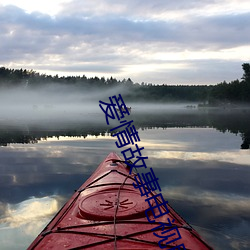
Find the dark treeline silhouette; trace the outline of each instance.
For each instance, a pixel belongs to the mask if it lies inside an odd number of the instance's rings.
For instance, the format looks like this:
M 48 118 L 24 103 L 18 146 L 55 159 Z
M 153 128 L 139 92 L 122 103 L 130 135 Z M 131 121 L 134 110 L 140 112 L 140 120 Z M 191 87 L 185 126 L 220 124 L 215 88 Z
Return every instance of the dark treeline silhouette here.
M 156 128 L 161 128 L 165 129 L 170 128 L 197 128 L 208 127 L 216 129 L 222 133 L 229 132 L 241 136 L 242 140 L 242 144 L 237 147 L 244 149 L 249 149 L 250 145 L 250 130 L 249 126 L 250 122 L 250 110 L 223 110 L 217 109 L 219 110 L 188 110 L 190 111 L 185 110 L 176 113 L 167 111 L 153 112 L 149 110 L 147 111 L 135 111 L 131 113 L 131 118 L 137 130 L 142 128 L 142 130 Z M 24 144 L 29 143 L 37 143 L 39 140 L 62 136 L 75 137 L 85 137 L 88 135 L 103 135 L 112 128 L 104 123 L 100 125 L 99 123 L 83 122 L 75 123 L 73 122 L 65 124 L 57 122 L 48 122 L 45 130 L 43 126 L 26 124 L 25 126 L 20 124 L 15 126 L 10 124 L 0 125 L 0 146 L 7 146 L 14 143 L 20 143 Z
M 130 78 L 121 80 L 118 80 L 112 77 L 106 79 L 104 78 L 94 77 L 88 78 L 84 75 L 80 76 L 64 76 L 60 77 L 57 75 L 53 76 L 45 74 L 41 74 L 33 70 L 19 69 L 10 69 L 3 67 L 0 68 L 0 87 L 13 87 L 34 88 L 43 86 L 47 86 L 54 83 L 80 88 L 86 91 L 97 89 L 99 91 L 120 86 L 125 87 L 127 91 L 123 95 L 126 101 L 170 102 L 173 101 L 186 101 L 201 102 L 213 106 L 237 103 L 250 103 L 250 64 L 245 62 L 242 66 L 244 73 L 241 80 L 235 80 L 228 83 L 225 81 L 216 85 L 193 85 L 189 86 L 183 85 L 154 85 L 150 83 L 134 83 Z
M 225 81 L 219 84 L 218 84 L 212 88 L 209 98 L 209 103 L 213 104 L 217 104 L 229 102 L 235 103 L 239 102 L 246 103 L 250 103 L 250 64 L 245 62 L 242 66 L 244 73 L 242 79 L 241 77 L 241 81 L 237 79 L 229 83 L 225 82 Z

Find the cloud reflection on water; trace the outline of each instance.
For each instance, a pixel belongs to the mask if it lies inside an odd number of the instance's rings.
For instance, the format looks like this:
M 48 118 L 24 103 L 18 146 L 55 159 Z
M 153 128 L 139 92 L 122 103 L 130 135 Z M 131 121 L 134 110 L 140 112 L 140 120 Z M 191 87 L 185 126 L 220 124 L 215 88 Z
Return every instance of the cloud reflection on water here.
M 52 196 L 50 197 L 36 198 L 34 197 L 24 201 L 17 204 L 8 204 L 5 210 L 5 215 L 4 217 L 0 219 L 0 222 L 13 228 L 18 227 L 24 224 L 29 224 L 31 220 L 33 225 L 36 220 L 40 222 L 42 218 L 50 216 L 57 212 L 59 208 L 57 198 Z M 28 231 L 25 230 L 26 233 L 33 234 L 33 232 L 28 230 Z
M 223 151 L 215 153 L 211 152 L 212 153 L 198 152 L 193 152 L 173 151 L 169 151 L 153 152 L 152 155 L 153 158 L 164 159 L 182 159 L 186 161 L 190 160 L 209 161 L 218 161 L 231 163 L 245 165 L 246 167 L 250 167 L 249 163 L 250 161 L 250 157 L 249 152 L 245 151 L 235 150 L 237 151 L 233 151 L 227 152 L 229 151 Z
M 141 141 L 139 145 L 145 147 L 143 154 L 149 156 L 147 167 L 152 167 L 160 180 L 160 185 L 165 196 L 177 211 L 189 222 L 199 227 L 206 227 L 203 233 L 207 239 L 217 245 L 217 249 L 248 249 L 249 244 L 246 240 L 249 235 L 250 220 L 248 212 L 250 208 L 249 193 L 250 168 L 248 168 L 250 160 L 248 151 L 235 150 L 235 145 L 239 143 L 240 138 L 229 133 L 221 133 L 213 129 L 204 128 L 176 129 L 155 129 L 139 131 Z M 44 226 L 43 221 L 47 220 L 45 224 L 50 220 L 41 210 L 46 210 L 46 204 L 42 205 L 40 203 L 47 201 L 50 208 L 56 210 L 53 195 L 57 194 L 67 198 L 71 195 L 73 190 L 79 187 L 90 175 L 107 154 L 111 151 L 121 152 L 115 145 L 114 138 L 108 135 L 86 138 L 64 137 L 54 138 L 31 145 L 12 144 L 7 148 L 2 148 L 0 154 L 1 158 L 0 167 L 1 172 L 0 199 L 4 202 L 0 203 L 0 210 L 3 214 L 0 221 L 2 225 L 1 236 L 9 240 L 11 235 L 17 235 L 16 246 L 22 242 L 22 236 L 26 240 L 23 244 L 28 245 L 36 235 L 31 239 L 28 232 L 32 232 L 32 226 L 21 222 L 27 218 L 33 221 L 33 227 L 37 225 L 37 234 Z M 36 213 L 38 203 L 41 211 Z M 37 197 L 33 199 L 28 199 L 32 195 Z M 30 215 L 31 210 L 37 217 Z M 221 233 L 221 239 L 216 240 Z M 16 219 L 16 226 L 12 222 Z M 36 222 L 39 217 L 41 222 Z M 211 229 L 213 233 L 207 231 Z M 15 249 L 21 249 L 23 246 Z
M 176 187 L 178 186 L 170 187 L 164 187 L 162 191 L 166 200 L 169 200 L 171 205 L 178 208 L 177 212 L 182 212 L 181 215 L 185 218 L 189 218 L 188 220 L 198 231 L 201 235 L 217 249 L 249 249 L 250 245 L 250 223 L 249 225 L 250 217 L 249 212 L 250 202 L 250 198 L 238 195 L 222 193 L 217 191 L 211 192 L 200 189 L 194 191 L 194 189 L 189 187 Z
M 5 204 L 5 208 L 4 213 L 0 218 L 0 235 L 1 249 L 23 249 L 25 245 L 29 245 L 33 240 L 40 232 L 59 209 L 62 205 L 62 198 L 57 196 L 46 196 L 48 197 L 36 198 L 34 197 L 23 201 L 17 204 Z

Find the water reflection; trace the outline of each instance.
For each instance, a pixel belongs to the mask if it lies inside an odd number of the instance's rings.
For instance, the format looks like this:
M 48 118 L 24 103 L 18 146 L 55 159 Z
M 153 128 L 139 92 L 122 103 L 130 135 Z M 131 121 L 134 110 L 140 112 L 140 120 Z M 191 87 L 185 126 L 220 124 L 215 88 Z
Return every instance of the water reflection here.
M 187 110 L 182 108 L 171 110 L 173 109 L 143 109 L 139 106 L 135 106 L 130 116 L 137 129 L 158 128 L 188 128 L 193 127 L 214 128 L 223 133 L 228 132 L 241 136 L 242 140 L 239 143 L 239 148 L 244 149 L 248 149 L 250 144 L 250 109 L 240 110 L 242 109 L 232 110 L 206 110 L 201 109 Z M 71 119 L 64 120 L 58 119 L 49 119 L 34 121 L 18 120 L 18 122 L 12 120 L 6 121 L 0 123 L 0 145 L 5 146 L 9 145 L 11 143 L 21 143 L 25 144 L 30 143 L 37 143 L 39 140 L 54 137 L 66 136 L 77 137 L 85 137 L 90 134 L 97 136 L 101 134 L 103 135 L 113 127 L 105 125 L 105 119 L 103 114 L 99 112 L 95 113 L 77 114 Z
M 8 204 L 5 208 L 5 214 L 4 218 L 0 220 L 2 224 L 8 225 L 12 228 L 20 227 L 21 226 L 25 224 L 30 224 L 31 221 L 35 222 L 36 220 L 41 223 L 42 218 L 45 217 L 52 215 L 57 212 L 59 208 L 58 203 L 58 202 L 55 197 L 51 196 L 52 197 L 35 198 L 31 198 L 29 199 L 16 204 Z M 25 233 L 31 233 L 30 228 L 26 228 Z
M 48 220 L 52 218 L 62 205 L 60 201 L 61 197 L 51 196 L 52 197 L 34 198 L 34 197 L 16 204 L 8 204 L 10 203 L 3 204 L 4 206 L 3 213 L 0 219 L 0 235 L 1 249 L 24 249 L 24 247 L 29 245 L 31 239 L 37 236 L 37 230 L 42 230 L 46 224 Z
M 189 222 L 217 249 L 250 249 L 250 200 L 249 196 L 250 190 L 249 182 L 250 176 L 250 155 L 248 150 L 239 150 L 243 138 L 240 133 L 247 132 L 248 126 L 245 118 L 245 127 L 234 117 L 228 118 L 227 122 L 221 122 L 227 118 L 216 115 L 211 117 L 204 112 L 198 115 L 194 112 L 184 115 L 180 112 L 176 114 L 169 113 L 162 116 L 158 114 L 148 117 L 146 112 L 133 118 L 139 131 L 141 140 L 140 145 L 145 147 L 144 154 L 149 157 L 147 165 L 153 168 L 156 175 L 159 179 L 163 194 L 173 207 Z M 0 235 L 1 249 L 25 249 L 59 208 L 72 194 L 91 174 L 110 151 L 121 152 L 116 148 L 114 138 L 106 132 L 110 129 L 105 126 L 96 124 L 91 126 L 80 123 L 63 123 L 55 124 L 51 123 L 46 129 L 39 126 L 29 126 L 29 130 L 11 128 L 4 130 L 2 126 L 0 139 L 4 136 L 7 147 L 0 147 Z M 14 138 L 21 138 L 23 134 L 37 140 L 34 144 L 21 144 Z

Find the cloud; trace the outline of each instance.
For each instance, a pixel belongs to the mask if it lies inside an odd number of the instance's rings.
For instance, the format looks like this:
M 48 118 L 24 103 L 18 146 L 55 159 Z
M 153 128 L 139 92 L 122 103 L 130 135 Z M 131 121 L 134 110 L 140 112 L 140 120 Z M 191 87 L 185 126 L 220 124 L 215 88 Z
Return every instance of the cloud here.
M 175 187 L 168 186 L 163 188 L 162 192 L 165 197 L 170 197 L 177 200 L 183 201 L 187 203 L 199 204 L 201 206 L 217 206 L 221 208 L 216 215 L 217 217 L 221 212 L 220 216 L 225 216 L 230 213 L 235 215 L 233 216 L 239 216 L 245 213 L 249 210 L 250 204 L 250 199 L 246 196 L 242 196 L 234 194 L 228 195 L 217 192 L 205 191 L 198 188 L 196 192 L 192 189 L 185 186 L 181 187 Z
M 163 42 L 165 45 L 178 44 L 182 47 L 193 49 L 198 45 L 204 48 L 215 45 L 220 47 L 227 46 L 239 46 L 248 44 L 250 34 L 245 33 L 244 39 L 239 35 L 248 30 L 248 24 L 250 20 L 250 13 L 235 15 L 225 15 L 213 17 L 196 17 L 188 22 L 177 21 L 171 22 L 160 20 L 137 20 L 126 17 L 113 16 L 95 17 L 86 18 L 78 16 L 58 16 L 55 18 L 38 12 L 29 14 L 26 13 L 20 9 L 12 6 L 5 6 L 2 11 L 3 28 L 11 41 L 13 41 L 12 37 L 19 38 L 19 46 L 22 45 L 22 37 L 24 41 L 30 41 L 27 45 L 28 48 L 32 45 L 47 47 L 70 49 L 70 47 L 81 47 L 81 45 L 93 45 L 90 47 L 95 47 L 95 45 L 102 45 L 106 42 L 110 45 L 130 44 L 147 43 Z M 25 39 L 26 37 L 31 39 Z
M 64 4 L 65 8 L 60 12 L 66 15 L 76 15 L 89 17 L 94 16 L 121 16 L 125 17 L 130 16 L 131 18 L 138 19 L 146 20 L 151 19 L 160 19 L 163 17 L 170 19 L 175 18 L 181 18 L 195 14 L 196 15 L 200 16 L 200 13 L 208 12 L 208 10 L 214 10 L 214 8 L 227 11 L 231 10 L 238 11 L 244 8 L 244 3 L 248 4 L 247 0 L 242 1 L 243 6 L 237 6 L 233 8 L 230 5 L 234 2 L 233 0 L 229 1 L 224 0 L 214 1 L 209 1 L 207 0 L 203 1 L 193 0 L 187 1 L 183 0 L 177 1 L 167 1 L 157 0 L 153 1 L 149 0 L 145 0 L 143 4 L 138 0 L 130 0 L 119 2 L 112 0 L 99 1 L 97 0 L 88 0 L 83 2 L 78 0 L 74 0 Z
M 171 83 L 181 82 L 214 83 L 226 80 L 233 80 L 241 76 L 240 66 L 243 61 L 250 60 L 246 55 L 242 58 L 241 47 L 249 48 L 250 32 L 249 27 L 250 13 L 246 11 L 247 1 L 242 1 L 243 7 L 236 6 L 233 10 L 234 1 L 189 1 L 167 2 L 158 0 L 141 2 L 129 0 L 125 3 L 111 0 L 101 1 L 75 1 L 65 2 L 63 9 L 54 16 L 37 11 L 29 13 L 19 7 L 8 5 L 0 7 L 0 37 L 1 41 L 0 50 L 1 55 L 0 63 L 6 66 L 31 68 L 44 72 L 50 72 L 80 74 L 86 73 L 101 76 L 114 76 L 120 79 L 130 77 L 136 81 L 150 81 L 154 83 L 164 83 L 166 79 Z M 228 57 L 229 53 L 228 48 L 235 51 L 233 59 Z M 231 65 L 239 65 L 238 69 L 231 70 Z M 222 63 L 224 67 L 215 67 Z M 210 67 L 203 67 L 204 63 Z M 201 74 L 203 70 L 208 73 Z
M 19 227 L 24 224 L 30 224 L 30 223 L 34 225 L 34 220 L 39 221 L 43 218 L 50 217 L 58 211 L 59 207 L 58 208 L 58 203 L 55 197 L 45 197 L 41 198 L 32 198 L 28 200 L 26 200 L 18 204 L 12 205 L 8 204 L 6 211 L 5 209 L 5 214 L 6 216 L 0 220 L 1 223 L 4 223 L 13 228 L 15 227 Z M 32 229 L 29 233 L 33 233 Z
M 5 204 L 5 210 L 3 214 L 0 218 L 0 232 L 1 249 L 26 249 L 34 239 L 42 230 L 45 226 L 52 218 L 63 204 L 62 201 L 65 202 L 61 197 L 57 196 L 45 196 L 47 197 L 37 198 L 33 197 L 23 201 L 17 204 Z M 15 238 L 13 241 L 13 234 Z

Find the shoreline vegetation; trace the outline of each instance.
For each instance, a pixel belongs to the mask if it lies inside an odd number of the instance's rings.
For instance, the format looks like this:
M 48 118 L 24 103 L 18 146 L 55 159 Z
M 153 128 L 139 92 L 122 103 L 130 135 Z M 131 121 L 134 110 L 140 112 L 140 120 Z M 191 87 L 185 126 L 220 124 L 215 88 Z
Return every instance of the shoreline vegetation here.
M 166 84 L 158 85 L 154 85 L 151 83 L 134 83 L 130 78 L 121 80 L 118 80 L 112 77 L 105 79 L 104 77 L 100 78 L 96 77 L 87 78 L 85 75 L 79 76 L 64 76 L 60 77 L 57 75 L 53 76 L 45 74 L 41 74 L 33 70 L 19 69 L 11 69 L 3 67 L 0 67 L 0 88 L 13 88 L 34 89 L 42 87 L 47 87 L 54 84 L 61 86 L 66 86 L 78 89 L 84 93 L 97 90 L 99 91 L 103 91 L 117 88 L 117 90 L 124 89 L 123 97 L 126 101 L 133 102 L 145 102 L 166 103 L 183 101 L 184 102 L 194 102 L 199 103 L 198 108 L 226 108 L 233 109 L 241 106 L 245 107 L 249 107 L 250 103 L 250 64 L 247 63 L 242 64 L 243 74 L 241 80 L 237 79 L 227 83 L 226 81 L 213 85 L 170 85 Z M 186 107 L 189 108 L 195 108 L 191 105 Z
M 211 127 L 223 132 L 228 131 L 242 137 L 241 149 L 250 149 L 250 131 L 249 127 L 250 121 L 250 64 L 244 63 L 242 67 L 244 72 L 241 80 L 235 80 L 228 83 L 224 82 L 216 85 L 155 85 L 148 83 L 135 83 L 129 78 L 121 81 L 112 77 L 108 78 L 77 76 L 60 77 L 57 75 L 53 76 L 39 73 L 32 70 L 20 69 L 10 69 L 0 66 L 0 96 L 1 102 L 0 146 L 6 146 L 11 143 L 36 143 L 42 138 L 57 136 L 82 136 L 103 134 L 108 128 L 101 127 L 98 119 L 98 113 L 93 113 L 100 97 L 104 101 L 110 96 L 121 93 L 126 103 L 133 107 L 131 114 L 137 117 L 136 127 L 141 129 L 152 128 L 189 127 Z M 182 109 L 176 108 L 183 104 Z
M 146 110 L 143 112 L 139 111 L 131 112 L 131 119 L 136 118 L 134 122 L 137 130 L 165 129 L 172 128 L 213 128 L 223 133 L 228 132 L 236 135 L 240 135 L 242 139 L 241 145 L 239 145 L 239 148 L 244 149 L 250 149 L 250 130 L 248 124 L 250 124 L 250 110 L 215 110 L 209 109 L 204 112 L 202 110 L 188 111 L 183 109 L 176 112 L 171 112 L 170 110 L 162 111 L 154 111 Z M 86 117 L 79 116 L 76 120 L 67 121 L 66 123 L 56 119 L 44 119 L 29 121 L 25 120 L 11 121 L 11 120 L 0 123 L 0 146 L 7 146 L 14 143 L 31 144 L 36 143 L 41 140 L 46 140 L 55 137 L 59 140 L 59 137 L 65 137 L 85 138 L 89 135 L 98 136 L 103 136 L 106 134 L 113 135 L 107 131 L 111 128 L 107 125 L 99 122 L 102 118 L 98 114 L 94 115 L 91 114 Z M 97 118 L 96 120 L 90 118 L 93 117 Z

